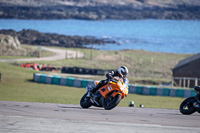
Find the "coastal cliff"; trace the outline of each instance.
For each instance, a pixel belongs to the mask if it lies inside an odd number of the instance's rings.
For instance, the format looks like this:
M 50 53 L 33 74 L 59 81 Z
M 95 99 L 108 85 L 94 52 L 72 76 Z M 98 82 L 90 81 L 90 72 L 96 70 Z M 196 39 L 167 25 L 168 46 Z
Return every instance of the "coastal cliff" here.
M 196 0 L 182 0 L 178 1 L 174 0 L 55 0 L 8 0 L 0 0 L 0 18 L 4 18 L 27 19 L 80 19 L 93 20 L 116 19 L 122 20 L 141 19 L 169 19 L 184 20 L 182 19 L 189 20 L 195 20 L 200 19 L 200 1 Z

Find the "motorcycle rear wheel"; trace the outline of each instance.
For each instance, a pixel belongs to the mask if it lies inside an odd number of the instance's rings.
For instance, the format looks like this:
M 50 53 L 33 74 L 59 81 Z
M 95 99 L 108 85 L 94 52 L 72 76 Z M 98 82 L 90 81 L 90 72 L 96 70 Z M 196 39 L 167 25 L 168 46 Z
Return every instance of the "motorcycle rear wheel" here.
M 80 106 L 83 108 L 87 108 L 91 107 L 92 103 L 91 104 L 89 97 L 88 99 L 86 98 L 87 94 L 87 93 L 81 98 L 80 102 Z
M 120 102 L 122 97 L 120 94 L 118 94 L 114 97 L 110 96 L 103 100 L 103 106 L 105 110 L 110 110 L 117 106 Z
M 180 108 L 180 112 L 185 115 L 189 115 L 195 112 L 196 110 L 194 106 L 193 105 L 194 101 L 196 100 L 195 97 L 190 97 L 186 99 L 181 103 Z

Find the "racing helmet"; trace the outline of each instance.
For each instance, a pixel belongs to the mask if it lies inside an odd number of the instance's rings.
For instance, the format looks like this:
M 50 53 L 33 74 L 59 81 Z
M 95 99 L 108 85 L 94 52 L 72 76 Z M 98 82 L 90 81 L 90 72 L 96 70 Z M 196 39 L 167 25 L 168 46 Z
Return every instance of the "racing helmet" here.
M 121 66 L 118 70 L 119 75 L 124 78 L 126 78 L 126 77 L 128 73 L 128 68 L 125 66 Z

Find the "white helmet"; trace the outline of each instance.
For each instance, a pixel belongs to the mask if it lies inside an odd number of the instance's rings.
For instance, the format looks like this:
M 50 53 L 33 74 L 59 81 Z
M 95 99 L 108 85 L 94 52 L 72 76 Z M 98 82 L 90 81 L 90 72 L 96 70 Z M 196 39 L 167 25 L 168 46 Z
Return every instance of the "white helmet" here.
M 118 71 L 118 73 L 122 76 L 120 77 L 126 78 L 126 77 L 128 73 L 128 68 L 125 66 L 121 66 Z

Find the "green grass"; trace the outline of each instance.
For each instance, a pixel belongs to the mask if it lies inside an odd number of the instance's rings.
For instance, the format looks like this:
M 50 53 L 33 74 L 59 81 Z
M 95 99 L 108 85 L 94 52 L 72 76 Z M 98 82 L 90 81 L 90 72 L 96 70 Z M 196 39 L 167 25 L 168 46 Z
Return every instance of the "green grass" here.
M 0 101 L 12 101 L 33 102 L 52 103 L 73 104 L 79 104 L 80 100 L 82 96 L 85 92 L 86 91 L 84 88 L 66 87 L 68 86 L 52 85 L 42 84 L 36 83 L 32 81 L 33 77 L 33 75 L 36 71 L 24 68 L 18 67 L 20 66 L 15 66 L 10 63 L 0 63 L 0 71 L 2 78 L 0 84 Z M 119 106 L 122 106 L 127 107 L 132 100 L 134 101 L 137 107 L 141 104 L 142 104 L 146 107 L 151 108 L 161 108 L 178 109 L 180 104 L 183 100 L 184 98 L 161 97 L 157 96 L 146 96 L 133 94 L 129 94 L 128 97 L 124 98 L 121 102 Z
M 29 58 L 33 58 L 31 57 L 19 56 L 0 56 L 0 59 L 18 59 Z
M 187 57 L 191 56 L 191 54 L 180 54 L 164 53 L 150 52 L 142 50 L 130 50 L 112 51 L 108 51 L 92 50 L 92 59 L 90 59 L 91 51 L 90 49 L 72 49 L 72 48 L 69 50 L 73 50 L 82 52 L 87 56 L 83 59 L 69 59 L 54 61 L 45 61 L 42 63 L 50 64 L 51 66 L 62 67 L 64 66 L 69 67 L 76 67 L 93 68 L 109 70 L 114 70 L 118 69 L 121 65 L 125 65 L 129 68 L 129 72 L 128 77 L 131 83 L 143 84 L 158 85 L 162 83 L 171 83 L 172 72 L 171 70 L 178 62 L 179 61 Z M 40 63 L 42 62 L 37 62 Z
M 33 77 L 34 70 L 27 69 L 14 66 L 8 63 L 1 63 L 0 66 L 0 71 L 2 74 L 2 80 L 0 83 L 0 100 L 3 101 L 15 101 L 34 102 L 38 102 L 59 103 L 68 103 L 73 104 L 75 100 L 75 99 L 79 99 L 81 97 L 76 97 L 83 94 L 83 89 L 79 88 L 75 88 L 64 86 L 49 85 L 43 84 L 39 84 L 32 81 Z M 78 104 L 78 102 L 75 103 Z

